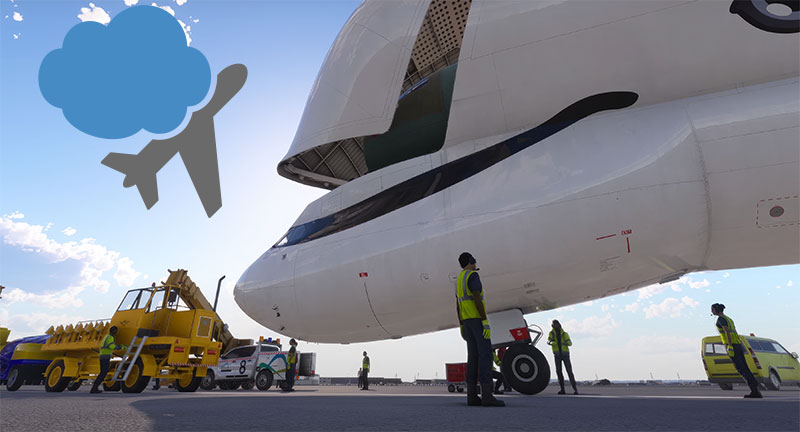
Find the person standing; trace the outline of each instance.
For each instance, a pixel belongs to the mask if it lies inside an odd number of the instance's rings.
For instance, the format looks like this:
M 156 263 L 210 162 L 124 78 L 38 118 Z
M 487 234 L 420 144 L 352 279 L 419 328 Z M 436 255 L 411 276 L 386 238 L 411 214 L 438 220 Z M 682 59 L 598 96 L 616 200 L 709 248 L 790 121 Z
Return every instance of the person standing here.
M 746 381 L 752 391 L 743 398 L 763 398 L 758 383 L 749 368 L 746 361 L 743 346 L 732 319 L 724 314 L 725 305 L 718 303 L 711 305 L 711 314 L 717 316 L 716 326 L 719 332 L 723 342 L 726 346 L 728 355 L 732 360 L 735 367 L 738 372 Z
M 289 343 L 291 347 L 287 356 L 287 362 L 286 385 L 284 391 L 290 392 L 295 390 L 293 388 L 296 376 L 297 354 L 296 345 L 297 347 L 297 341 L 292 338 Z
M 102 393 L 99 387 L 105 379 L 110 367 L 110 360 L 114 350 L 123 350 L 126 348 L 124 345 L 116 344 L 115 337 L 118 331 L 117 326 L 111 326 L 108 333 L 103 340 L 99 352 L 100 372 L 93 384 L 90 393 Z
M 362 372 L 361 376 L 362 384 L 361 390 L 369 390 L 369 384 L 368 375 L 370 367 L 370 360 L 368 356 L 366 351 L 363 352 L 362 367 Z
M 558 320 L 552 320 L 552 327 L 554 329 L 549 332 L 547 344 L 552 346 L 554 356 L 557 375 L 560 388 L 559 394 L 565 394 L 564 383 L 564 379 L 562 369 L 562 361 L 566 368 L 569 379 L 575 395 L 579 394 L 577 388 L 570 359 L 569 348 L 572 344 L 571 340 L 567 332 L 563 330 Z
M 491 331 L 486 311 L 482 285 L 477 270 L 475 258 L 468 252 L 464 252 L 459 256 L 458 261 L 462 269 L 456 281 L 457 312 L 459 320 L 461 336 L 467 344 L 467 402 L 468 406 L 505 406 L 504 402 L 496 399 L 492 394 L 492 358 Z M 481 388 L 481 397 L 477 397 L 477 383 L 479 379 Z
M 501 371 L 497 371 L 493 365 L 492 372 L 492 377 L 495 381 L 494 390 L 494 394 L 503 395 L 504 391 L 500 389 L 501 385 L 505 387 L 504 381 L 504 377 L 502 373 L 501 360 L 498 356 L 497 352 L 493 352 L 494 363 Z

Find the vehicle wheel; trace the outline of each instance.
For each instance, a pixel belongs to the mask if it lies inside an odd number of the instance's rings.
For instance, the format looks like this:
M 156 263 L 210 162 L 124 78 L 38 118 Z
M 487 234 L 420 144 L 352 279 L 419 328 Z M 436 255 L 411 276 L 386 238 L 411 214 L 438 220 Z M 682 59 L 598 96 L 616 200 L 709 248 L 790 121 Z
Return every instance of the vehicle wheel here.
M 16 391 L 21 387 L 25 380 L 22 373 L 20 366 L 15 366 L 9 371 L 6 382 L 6 387 L 8 391 Z
M 175 381 L 175 385 L 179 392 L 193 392 L 197 390 L 201 383 L 204 377 L 202 376 L 197 376 L 197 369 L 196 366 L 193 370 L 191 375 L 187 374 L 183 375 Z
M 215 387 L 215 376 L 213 371 L 209 370 L 206 375 L 201 381 L 200 387 L 204 390 L 213 390 Z
M 65 366 L 63 361 L 59 360 L 54 365 L 50 370 L 50 371 L 45 382 L 45 388 L 47 392 L 61 392 L 65 390 L 71 380 L 69 377 L 64 377 Z
M 259 390 L 264 391 L 268 390 L 272 386 L 274 378 L 273 373 L 269 370 L 266 369 L 259 372 L 255 380 L 255 384 Z
M 448 391 L 452 393 L 456 392 L 455 391 L 455 385 L 451 384 L 449 384 L 448 387 Z
M 733 384 L 731 383 L 719 383 L 719 387 L 723 390 L 724 390 L 728 391 L 733 390 Z
M 550 370 L 549 365 L 545 357 L 539 350 L 532 346 L 527 344 L 517 344 L 510 346 L 506 353 L 501 367 L 503 375 L 512 388 L 520 393 L 529 395 L 536 394 L 544 390 L 550 382 Z
M 151 377 L 143 374 L 144 366 L 141 358 L 137 358 L 136 362 L 130 366 L 130 370 L 127 378 L 121 383 L 122 391 L 125 393 L 140 393 L 146 388 L 151 378 Z
M 247 390 L 248 390 L 252 389 L 255 385 L 256 384 L 252 381 L 249 381 L 241 384 L 242 389 Z
M 220 390 L 229 390 L 230 388 L 229 382 L 225 381 L 221 381 L 217 383 L 217 387 L 218 386 Z
M 463 393 L 464 389 L 463 387 L 457 387 L 457 392 L 462 393 Z
M 112 392 L 119 391 L 121 388 L 121 382 L 117 381 L 111 382 L 107 381 L 103 381 L 102 386 L 104 391 Z
M 83 382 L 83 380 L 72 380 L 74 381 L 70 382 L 67 388 L 70 391 L 77 391 L 81 386 Z
M 770 369 L 769 380 L 765 384 L 767 389 L 774 391 L 779 391 L 781 386 L 781 382 L 779 377 L 776 371 Z

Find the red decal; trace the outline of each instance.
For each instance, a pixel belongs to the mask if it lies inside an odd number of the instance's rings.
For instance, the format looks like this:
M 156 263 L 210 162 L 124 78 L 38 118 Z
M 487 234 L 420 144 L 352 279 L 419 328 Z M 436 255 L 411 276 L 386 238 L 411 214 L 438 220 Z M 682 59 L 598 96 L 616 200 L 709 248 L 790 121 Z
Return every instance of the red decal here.
M 610 234 L 612 235 L 608 235 L 596 238 L 596 240 L 597 240 L 613 237 L 617 235 L 615 234 Z
M 521 328 L 511 329 L 510 332 L 515 341 L 520 340 L 526 340 L 530 339 L 529 330 L 525 327 Z
M 626 238 L 627 242 L 627 252 L 630 253 L 630 242 L 629 237 Z
M 366 272 L 360 272 L 359 275 L 360 279 L 362 277 L 368 277 L 368 273 Z
M 629 235 L 632 233 L 632 229 L 629 229 L 621 231 L 621 234 L 622 236 Z

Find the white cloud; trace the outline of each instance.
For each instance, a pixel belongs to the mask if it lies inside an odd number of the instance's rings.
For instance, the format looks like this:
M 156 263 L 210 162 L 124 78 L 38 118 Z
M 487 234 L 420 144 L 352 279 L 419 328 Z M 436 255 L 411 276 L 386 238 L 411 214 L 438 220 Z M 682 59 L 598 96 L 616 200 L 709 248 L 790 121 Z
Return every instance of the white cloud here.
M 630 352 L 645 351 L 649 354 L 664 354 L 687 353 L 695 354 L 697 352 L 699 343 L 697 339 L 674 336 L 665 336 L 651 335 L 649 336 L 642 336 L 634 338 L 628 341 L 625 346 L 625 351 Z
M 12 34 L 13 38 L 15 39 L 19 39 L 20 34 Z
M 77 230 L 71 227 L 68 227 L 61 231 L 61 232 L 67 236 L 71 236 L 75 234 L 77 231 Z
M 181 26 L 184 32 L 187 42 L 187 46 L 191 44 L 192 39 L 191 38 L 191 26 L 186 25 L 182 20 L 176 18 L 178 22 Z M 158 7 L 166 11 L 175 17 L 175 11 L 171 7 L 167 5 L 161 6 L 154 2 L 151 5 L 155 7 Z
M 44 231 L 45 232 L 46 232 L 54 226 L 54 223 L 50 222 L 45 226 Z
M 124 0 L 125 5 L 128 6 L 132 6 L 136 5 L 139 1 L 140 0 Z
M 106 293 L 110 287 L 110 283 L 102 278 L 103 273 L 112 269 L 117 262 L 121 280 L 126 281 L 134 274 L 139 275 L 131 267 L 133 262 L 126 258 L 120 258 L 119 252 L 111 251 L 91 238 L 61 243 L 49 238 L 41 225 L 33 225 L 4 217 L 0 219 L 0 233 L 5 244 L 18 247 L 24 251 L 36 253 L 54 263 L 72 260 L 82 264 L 78 281 L 63 290 L 41 294 L 30 293 L 18 288 L 12 289 L 8 294 L 9 303 L 22 302 L 29 302 L 52 308 L 72 307 L 82 305 L 78 295 L 87 288 L 93 288 L 96 292 Z
M 175 1 L 179 7 L 180 6 L 181 6 L 185 4 L 188 0 L 175 0 Z
M 0 309 L 0 318 L 4 324 L 13 331 L 12 337 L 15 338 L 43 334 L 50 326 L 54 326 L 72 324 L 88 319 L 82 316 L 66 314 L 55 314 L 43 312 L 38 312 L 26 314 L 20 314 L 10 315 L 8 311 L 4 309 Z
M 723 275 L 724 278 L 727 278 L 731 275 L 727 272 L 725 272 Z
M 608 312 L 610 308 L 609 309 L 609 305 L 605 305 L 605 304 L 601 306 L 601 311 L 604 312 Z
M 192 19 L 193 24 L 194 23 L 197 23 L 201 20 L 197 19 Z
M 793 285 L 793 281 L 791 280 L 789 280 L 786 285 L 788 287 L 794 286 Z
M 13 11 L 13 20 L 19 22 L 23 21 L 23 17 L 20 13 L 15 11 L 14 13 Z
M 611 334 L 614 328 L 619 327 L 619 323 L 614 320 L 610 313 L 603 316 L 590 316 L 580 321 L 572 319 L 562 323 L 564 329 L 572 335 L 577 335 L 584 334 L 594 336 L 605 336 Z
M 687 282 L 690 288 L 697 289 L 708 287 L 711 283 L 706 279 L 701 280 L 703 281 L 696 281 L 698 282 L 693 281 L 689 278 L 687 278 Z
M 20 219 L 24 218 L 24 214 L 20 213 L 19 211 L 15 211 L 10 215 L 3 216 L 9 219 Z
M 658 304 L 652 304 L 644 308 L 645 316 L 648 319 L 665 316 L 669 316 L 671 318 L 677 318 L 681 316 L 681 313 L 684 308 L 689 307 L 694 308 L 700 303 L 687 296 L 685 296 L 681 299 L 670 297 Z
M 638 302 L 634 302 L 634 303 L 626 305 L 625 307 L 625 311 L 627 311 L 635 313 L 638 311 L 640 306 Z
M 652 285 L 642 288 L 638 290 L 639 294 L 638 299 L 646 299 L 652 297 L 661 293 L 668 287 L 664 285 L 656 285 Z
M 81 12 L 77 17 L 83 22 L 92 21 L 107 25 L 111 20 L 110 16 L 105 10 L 98 6 L 93 3 L 89 3 L 89 7 L 81 7 Z
M 117 262 L 117 270 L 114 275 L 114 278 L 119 285 L 126 288 L 132 286 L 137 278 L 142 274 L 133 269 L 134 262 L 130 258 L 122 257 Z

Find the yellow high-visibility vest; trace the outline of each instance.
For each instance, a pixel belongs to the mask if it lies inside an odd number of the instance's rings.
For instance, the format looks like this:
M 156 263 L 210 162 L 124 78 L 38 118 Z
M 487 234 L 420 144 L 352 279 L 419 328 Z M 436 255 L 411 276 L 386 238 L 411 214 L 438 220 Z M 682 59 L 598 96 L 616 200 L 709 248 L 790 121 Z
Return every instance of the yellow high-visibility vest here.
M 362 363 L 362 367 L 363 371 L 368 372 L 369 372 L 370 364 L 370 362 L 369 358 L 365 356 L 363 359 Z
M 734 345 L 741 344 L 741 341 L 736 330 L 733 320 L 722 313 L 721 317 L 727 322 L 727 326 L 731 337 L 731 341 L 728 341 L 726 336 L 725 331 L 721 326 L 717 325 L 718 330 L 721 336 L 723 343 L 727 345 Z
M 112 351 L 118 347 L 115 343 L 115 337 L 108 333 L 104 339 L 100 349 L 100 355 L 110 355 L 114 352 Z
M 469 270 L 462 270 L 457 279 L 457 287 L 456 293 L 458 302 L 459 316 L 461 321 L 474 318 L 481 319 L 471 291 L 469 291 L 468 282 L 468 277 L 475 271 Z M 483 290 L 481 290 L 479 296 L 485 311 L 486 307 L 483 295 Z
M 568 353 L 570 348 L 568 347 L 572 345 L 569 334 L 561 329 L 560 334 L 561 332 L 560 346 L 555 330 L 551 330 L 548 336 L 548 342 L 552 347 L 553 353 L 560 352 L 558 351 Z

